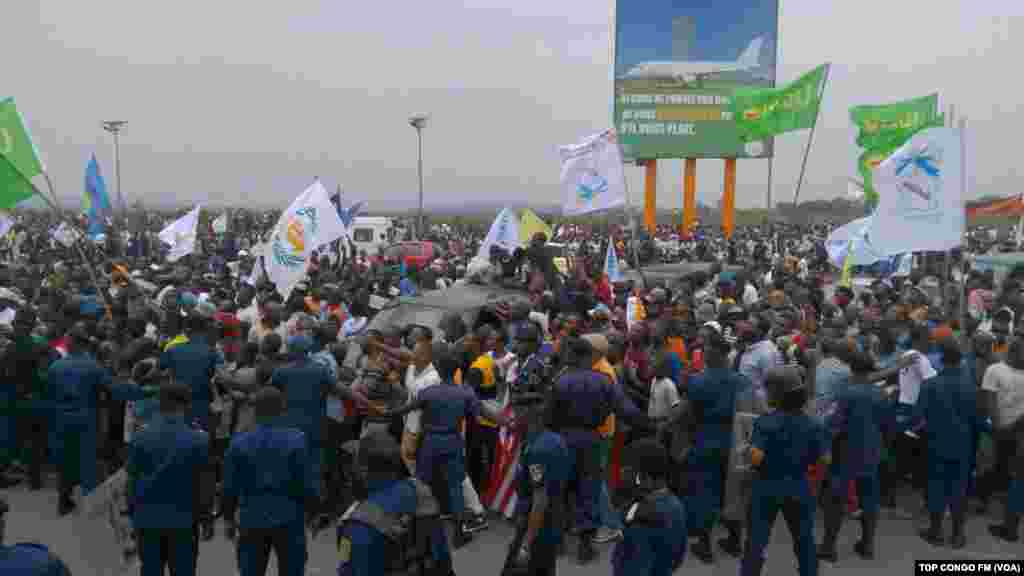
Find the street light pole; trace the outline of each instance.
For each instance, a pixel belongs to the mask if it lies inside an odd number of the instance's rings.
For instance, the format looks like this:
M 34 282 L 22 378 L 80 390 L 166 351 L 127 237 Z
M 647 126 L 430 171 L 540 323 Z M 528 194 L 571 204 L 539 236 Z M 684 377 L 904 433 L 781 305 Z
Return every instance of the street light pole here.
M 418 212 L 416 232 L 417 239 L 422 239 L 424 235 L 424 229 L 423 212 L 424 200 L 422 146 L 422 131 L 426 124 L 428 117 L 425 115 L 417 115 L 410 118 L 409 124 L 416 129 L 418 146 L 418 160 L 417 167 L 418 173 L 419 193 Z
M 103 121 L 102 125 L 105 130 L 113 135 L 114 140 L 115 158 L 115 173 L 118 201 L 121 211 L 122 219 L 126 221 L 126 205 L 123 197 L 121 185 L 120 155 L 119 152 L 119 135 L 121 128 L 128 122 L 118 120 L 116 121 Z

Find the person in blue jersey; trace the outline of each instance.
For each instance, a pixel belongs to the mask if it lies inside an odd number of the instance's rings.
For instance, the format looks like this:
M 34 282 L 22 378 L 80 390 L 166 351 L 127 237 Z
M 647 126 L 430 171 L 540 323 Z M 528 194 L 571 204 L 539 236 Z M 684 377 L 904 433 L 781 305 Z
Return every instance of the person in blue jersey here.
M 684 562 L 687 548 L 688 533 L 684 505 L 667 486 L 667 473 L 670 467 L 670 461 L 665 447 L 652 437 L 635 441 L 623 450 L 623 465 L 632 469 L 637 475 L 638 498 L 627 508 L 623 538 L 615 547 L 611 560 L 614 576 L 669 576 Z
M 511 544 L 503 572 L 504 576 L 553 576 L 556 572 L 556 562 L 563 538 L 565 501 L 573 465 L 569 451 L 562 437 L 548 429 L 544 405 L 545 396 L 534 393 L 524 393 L 512 401 L 516 411 L 516 421 L 523 438 L 516 487 L 517 492 L 516 511 L 516 533 Z
M 190 426 L 187 417 L 191 401 L 191 390 L 183 383 L 169 382 L 161 386 L 159 401 L 160 414 L 152 423 L 134 437 L 128 451 L 126 467 L 132 524 L 137 532 L 142 576 L 161 576 L 166 565 L 177 576 L 195 575 L 198 552 L 198 527 L 201 522 L 208 521 L 211 508 L 213 483 L 210 467 L 209 439 L 207 434 Z
M 941 546 L 944 542 L 942 525 L 947 507 L 952 515 L 952 537 L 949 543 L 957 550 L 967 545 L 963 529 L 966 516 L 968 478 L 971 464 L 970 458 L 975 432 L 980 423 L 977 387 L 969 370 L 962 362 L 962 354 L 958 343 L 951 338 L 940 342 L 942 368 L 939 374 L 925 382 L 914 411 L 913 423 L 923 422 L 927 451 L 927 503 L 930 525 L 921 535 L 928 543 Z
M 224 486 L 221 508 L 228 539 L 237 541 L 237 556 L 240 576 L 264 576 L 271 551 L 275 553 L 281 576 L 302 576 L 305 572 L 307 549 L 304 520 L 312 518 L 317 508 L 316 487 L 320 478 L 311 476 L 307 461 L 306 437 L 301 430 L 288 426 L 283 416 L 285 402 L 280 391 L 266 386 L 253 395 L 256 424 L 255 428 L 234 437 L 225 455 Z
M 53 423 L 56 439 L 51 449 L 58 465 L 58 513 L 65 516 L 76 507 L 72 499 L 73 486 L 80 484 L 84 495 L 91 492 L 99 483 L 97 464 L 97 395 L 101 388 L 108 390 L 114 399 L 123 401 L 143 399 L 148 395 L 143 389 L 130 382 L 115 382 L 110 372 L 99 365 L 90 352 L 91 337 L 85 323 L 79 322 L 72 326 L 68 334 L 68 355 L 49 366 L 47 377 L 48 404 L 53 411 Z
M 807 473 L 808 467 L 824 459 L 828 450 L 823 426 L 803 412 L 808 398 L 802 370 L 797 367 L 770 368 L 765 374 L 766 388 L 774 393 L 775 410 L 755 419 L 751 436 L 750 461 L 755 471 L 751 494 L 749 540 L 741 566 L 741 576 L 758 576 L 762 570 L 773 525 L 780 511 L 793 538 L 800 576 L 815 576 L 818 572 L 818 561 L 815 553 L 814 538 L 815 500 L 811 494 Z
M 409 478 L 401 457 L 399 444 L 386 431 L 374 431 L 360 439 L 357 451 L 357 481 L 362 483 L 366 498 L 353 504 L 342 518 L 338 531 L 338 576 L 381 576 L 415 574 L 426 576 L 454 576 L 451 554 L 437 501 L 427 485 L 414 478 Z

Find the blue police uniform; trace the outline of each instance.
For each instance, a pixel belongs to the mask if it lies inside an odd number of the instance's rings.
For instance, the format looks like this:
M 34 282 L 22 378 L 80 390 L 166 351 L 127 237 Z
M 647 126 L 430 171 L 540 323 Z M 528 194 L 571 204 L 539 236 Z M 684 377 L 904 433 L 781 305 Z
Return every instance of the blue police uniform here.
M 460 515 L 464 510 L 463 482 L 466 475 L 465 466 L 465 442 L 459 431 L 460 421 L 478 417 L 481 412 L 480 402 L 472 390 L 462 386 L 439 385 L 427 387 L 419 392 L 417 400 L 422 403 L 421 421 L 422 443 L 416 455 L 416 477 L 432 488 L 441 501 L 442 510 L 453 515 Z M 436 474 L 441 474 L 444 478 L 437 478 Z
M 195 574 L 197 543 L 195 527 L 207 505 L 202 495 L 207 479 L 202 472 L 209 467 L 209 440 L 208 435 L 189 426 L 184 417 L 162 415 L 136 435 L 129 447 L 126 467 L 130 483 L 130 501 L 133 527 L 140 533 L 139 550 L 142 576 L 162 576 L 164 564 L 169 564 L 176 575 L 183 576 Z
M 266 544 L 268 540 L 273 543 L 280 566 L 288 568 L 286 574 L 296 576 L 304 574 L 307 550 L 304 528 L 304 511 L 317 492 L 320 477 L 310 477 L 307 462 L 306 441 L 303 432 L 293 428 L 263 422 L 251 430 L 234 437 L 225 455 L 224 480 L 225 515 L 232 514 L 237 502 L 238 510 L 239 543 L 237 551 L 240 576 L 261 576 L 265 573 L 271 546 Z
M 968 479 L 970 472 L 970 454 L 974 437 L 979 426 L 977 399 L 977 387 L 965 366 L 944 367 L 939 374 L 924 383 L 914 412 L 914 421 L 925 421 L 928 472 L 927 481 L 927 505 L 931 515 L 942 515 L 948 506 L 955 518 L 960 516 L 961 524 L 966 502 Z
M 210 431 L 211 380 L 217 367 L 223 363 L 223 357 L 210 345 L 203 335 L 190 335 L 188 341 L 169 348 L 162 353 L 160 360 L 160 369 L 170 369 L 177 381 L 189 386 L 192 391 L 192 402 L 189 417 L 191 421 L 198 422 L 203 429 Z
M 100 366 L 89 354 L 75 352 L 53 363 L 47 373 L 49 402 L 53 407 L 55 440 L 51 445 L 54 458 L 62 470 L 62 490 L 68 490 L 76 483 L 80 483 L 84 494 L 92 491 L 98 484 L 96 455 L 97 443 L 97 392 L 100 387 L 109 389 L 115 401 L 141 400 L 146 397 L 141 388 L 130 383 L 113 383 L 110 371 Z
M 405 566 L 395 566 L 402 563 L 401 555 L 410 551 L 405 545 L 404 538 L 386 534 L 378 527 L 351 517 L 359 504 L 346 513 L 338 530 L 339 567 L 337 576 L 384 576 L 388 574 L 406 574 Z M 407 479 L 374 481 L 368 482 L 369 495 L 366 502 L 390 519 L 414 516 L 424 503 L 425 495 L 420 494 L 415 483 Z M 415 536 L 424 539 L 420 544 L 427 550 L 435 568 L 428 576 L 448 576 L 451 572 L 451 554 L 443 524 L 438 522 L 425 534 Z
M 869 555 L 873 554 L 873 538 L 880 505 L 879 467 L 883 448 L 883 431 L 894 424 L 895 413 L 879 388 L 871 384 L 850 383 L 840 392 L 836 411 L 826 420 L 826 427 L 834 432 L 839 430 L 839 453 L 835 455 L 830 467 L 830 489 L 832 501 L 830 511 L 826 516 L 824 540 L 826 544 L 823 557 L 830 557 L 834 551 L 835 540 L 841 527 L 843 507 L 847 496 L 850 483 L 855 482 L 858 499 L 862 512 L 864 536 L 857 546 L 859 552 Z
M 598 512 L 601 466 L 599 450 L 600 436 L 596 430 L 612 412 L 630 421 L 644 421 L 644 416 L 636 407 L 606 375 L 591 370 L 577 369 L 563 374 L 553 386 L 550 409 L 554 415 L 552 428 L 562 436 L 570 453 L 570 460 L 573 464 L 572 477 L 577 481 L 575 525 L 584 534 L 596 529 L 599 524 Z
M 703 531 L 711 531 L 722 505 L 724 477 L 729 453 L 733 445 L 733 423 L 737 395 L 751 387 L 749 379 L 729 368 L 709 368 L 701 375 L 692 375 L 687 385 L 687 395 L 694 407 L 697 431 L 693 449 L 688 456 L 688 468 L 689 500 L 687 508 L 690 528 Z
M 302 431 L 305 435 L 307 455 L 306 460 L 310 475 L 316 479 L 317 493 L 319 493 L 319 479 L 321 475 L 322 453 L 322 430 L 323 420 L 326 416 L 326 403 L 329 390 L 334 384 L 327 369 L 317 362 L 308 358 L 303 358 L 274 370 L 271 380 L 271 385 L 281 390 L 286 400 L 287 410 L 284 420 L 287 425 Z
M 37 544 L 18 544 L 11 546 L 0 546 L 0 574 L 20 576 L 72 576 L 69 570 L 63 562 L 49 551 L 47 547 Z
M 526 534 L 527 519 L 532 507 L 534 491 L 543 490 L 547 497 L 548 506 L 543 526 L 537 534 L 530 550 L 529 574 L 554 574 L 558 551 L 562 543 L 564 526 L 563 512 L 566 492 L 572 476 L 573 462 L 570 451 L 562 437 L 552 431 L 544 431 L 524 442 L 516 482 L 517 497 L 516 504 L 516 514 L 519 527 L 509 554 L 516 555 Z
M 631 506 L 626 515 L 622 540 L 615 547 L 611 560 L 614 576 L 670 576 L 685 559 L 687 542 L 687 521 L 685 506 L 670 490 L 664 488 L 648 494 L 645 498 Z
M 752 446 L 760 450 L 764 455 L 754 479 L 751 496 L 749 545 L 742 564 L 741 575 L 754 576 L 760 573 L 771 536 L 771 530 L 778 513 L 782 513 L 793 539 L 801 576 L 817 575 L 817 561 L 814 543 L 815 500 L 811 494 L 807 476 L 807 468 L 816 462 L 827 452 L 824 428 L 807 415 L 775 411 L 755 419 L 751 441 Z

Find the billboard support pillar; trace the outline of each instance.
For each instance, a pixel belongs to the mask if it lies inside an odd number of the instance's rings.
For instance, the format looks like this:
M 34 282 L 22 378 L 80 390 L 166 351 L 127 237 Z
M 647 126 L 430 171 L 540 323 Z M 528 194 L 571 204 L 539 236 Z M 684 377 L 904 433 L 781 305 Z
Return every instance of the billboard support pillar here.
M 654 234 L 656 230 L 656 217 L 657 175 L 657 161 L 653 159 L 645 161 L 645 189 L 644 220 L 645 226 L 650 234 Z
M 725 158 L 724 189 L 721 206 L 721 224 L 723 233 L 725 237 L 731 239 L 735 226 L 735 199 L 736 177 L 736 167 L 737 163 L 736 158 Z
M 697 158 L 685 158 L 684 163 L 683 211 L 682 234 L 685 236 L 691 232 L 697 219 L 696 192 L 696 178 Z

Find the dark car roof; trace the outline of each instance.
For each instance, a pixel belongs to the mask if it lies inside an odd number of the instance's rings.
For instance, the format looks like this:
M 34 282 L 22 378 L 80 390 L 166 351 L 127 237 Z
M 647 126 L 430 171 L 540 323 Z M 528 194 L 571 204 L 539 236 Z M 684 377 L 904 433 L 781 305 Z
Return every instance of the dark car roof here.
M 444 290 L 429 291 L 415 297 L 404 297 L 394 300 L 392 305 L 380 311 L 370 322 L 369 329 L 383 329 L 390 326 L 404 327 L 410 325 L 420 325 L 436 330 L 444 316 L 451 312 L 459 313 L 470 324 L 480 309 L 491 303 L 528 298 L 526 292 L 495 286 L 487 286 L 471 284 L 453 286 Z

